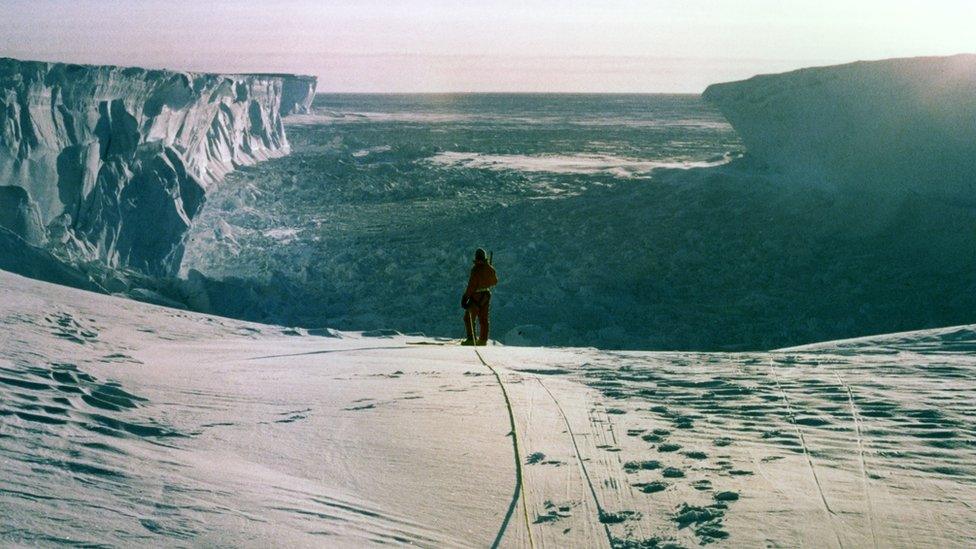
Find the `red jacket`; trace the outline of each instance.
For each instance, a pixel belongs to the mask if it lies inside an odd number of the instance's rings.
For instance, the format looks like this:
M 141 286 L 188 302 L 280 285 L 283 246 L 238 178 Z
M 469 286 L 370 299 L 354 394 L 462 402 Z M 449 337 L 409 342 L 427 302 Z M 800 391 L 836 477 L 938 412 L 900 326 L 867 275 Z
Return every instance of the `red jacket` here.
M 477 292 L 483 290 L 488 290 L 498 283 L 497 275 L 493 267 L 483 260 L 476 260 L 472 268 L 467 287 L 464 294 L 465 297 L 471 297 Z

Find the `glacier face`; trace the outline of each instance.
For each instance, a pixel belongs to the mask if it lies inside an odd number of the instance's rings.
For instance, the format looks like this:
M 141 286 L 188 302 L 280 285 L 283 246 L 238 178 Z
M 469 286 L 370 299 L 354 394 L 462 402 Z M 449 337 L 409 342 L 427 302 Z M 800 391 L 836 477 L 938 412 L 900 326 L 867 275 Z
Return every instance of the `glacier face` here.
M 795 180 L 843 191 L 866 194 L 911 192 L 954 199 L 971 197 L 976 187 L 976 55 L 959 55 L 948 57 L 904 58 L 806 69 L 780 74 L 758 76 L 742 81 L 712 85 L 704 92 L 705 99 L 716 105 L 731 123 L 751 154 Z
M 156 275 L 169 275 L 178 271 L 188 227 L 204 201 L 207 187 L 235 168 L 289 153 L 281 116 L 307 108 L 314 94 L 315 78 L 284 75 L 226 75 L 189 73 L 108 66 L 93 66 L 0 59 L 0 187 L 18 187 L 25 192 L 6 190 L 0 196 L 6 202 L 1 222 L 35 245 L 49 236 L 52 244 L 70 256 L 85 260 L 98 259 L 113 267 L 126 267 Z
M 283 83 L 282 94 L 280 105 L 280 112 L 283 117 L 293 114 L 309 114 L 311 110 L 311 105 L 314 98 L 317 81 L 316 77 L 304 75 L 271 74 L 263 76 L 281 78 Z

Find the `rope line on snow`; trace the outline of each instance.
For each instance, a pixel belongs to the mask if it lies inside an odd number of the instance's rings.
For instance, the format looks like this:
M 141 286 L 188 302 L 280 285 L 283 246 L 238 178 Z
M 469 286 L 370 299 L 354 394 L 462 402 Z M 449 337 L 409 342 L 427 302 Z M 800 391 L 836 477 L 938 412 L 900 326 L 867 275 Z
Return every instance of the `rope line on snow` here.
M 498 547 L 504 535 L 511 517 L 520 498 L 522 506 L 530 547 L 535 548 L 525 497 L 522 463 L 513 408 L 509 396 L 500 376 L 493 366 L 486 361 L 477 348 L 473 348 L 480 362 L 491 371 L 500 387 L 505 401 L 510 421 L 511 431 L 515 461 L 516 475 L 516 486 L 511 505 L 491 547 L 494 549 Z

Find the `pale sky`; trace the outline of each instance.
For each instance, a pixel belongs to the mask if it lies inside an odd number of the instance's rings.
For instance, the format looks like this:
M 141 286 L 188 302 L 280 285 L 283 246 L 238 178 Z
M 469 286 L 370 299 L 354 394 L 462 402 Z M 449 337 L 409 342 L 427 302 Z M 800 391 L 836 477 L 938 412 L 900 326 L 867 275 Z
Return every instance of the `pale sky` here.
M 320 91 L 359 92 L 533 91 L 550 92 L 700 92 L 707 84 L 808 66 L 893 57 L 976 53 L 976 0 L 780 0 L 452 0 L 319 0 L 228 1 L 224 0 L 0 0 L 0 56 L 20 58 L 222 72 L 293 72 L 318 75 Z

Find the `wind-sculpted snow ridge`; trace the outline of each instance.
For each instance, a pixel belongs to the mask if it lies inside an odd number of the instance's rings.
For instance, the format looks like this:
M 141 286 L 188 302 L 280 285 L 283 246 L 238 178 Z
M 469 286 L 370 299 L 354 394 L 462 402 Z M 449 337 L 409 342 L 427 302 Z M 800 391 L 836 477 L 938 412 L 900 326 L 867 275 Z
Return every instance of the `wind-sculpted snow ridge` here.
M 207 188 L 233 169 L 289 153 L 281 115 L 304 110 L 314 94 L 315 78 L 283 75 L 227 75 L 188 73 L 109 66 L 93 66 L 0 59 L 0 185 L 22 188 L 25 193 L 0 193 L 5 203 L 0 210 L 0 222 L 33 244 L 42 244 L 46 232 L 53 245 L 74 259 L 98 259 L 113 267 L 126 267 L 157 275 L 174 274 L 181 261 L 186 230 L 204 202 Z
M 791 179 L 854 192 L 922 193 L 971 200 L 976 183 L 976 54 L 955 56 L 895 59 L 798 70 L 781 74 L 757 76 L 743 81 L 712 85 L 704 92 L 704 98 L 717 106 L 733 126 L 750 153 L 789 175 Z
M 825 351 L 854 354 L 893 354 L 899 352 L 908 352 L 922 354 L 957 353 L 973 353 L 976 349 L 976 327 L 970 325 L 869 336 L 798 346 L 780 350 L 784 352 L 798 351 L 807 352 L 818 352 Z

